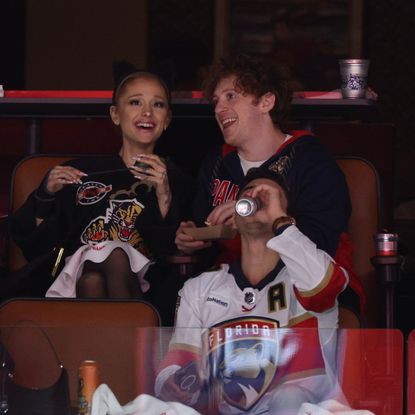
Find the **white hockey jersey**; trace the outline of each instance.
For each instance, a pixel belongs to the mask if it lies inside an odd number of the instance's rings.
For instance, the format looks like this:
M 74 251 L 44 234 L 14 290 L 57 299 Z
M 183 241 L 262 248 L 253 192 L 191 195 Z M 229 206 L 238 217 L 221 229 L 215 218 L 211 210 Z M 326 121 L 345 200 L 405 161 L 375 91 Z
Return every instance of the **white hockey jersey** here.
M 301 390 L 306 390 L 306 400 L 320 400 L 329 394 L 333 380 L 331 372 L 335 363 L 335 341 L 338 316 L 337 297 L 347 284 L 347 274 L 329 255 L 319 249 L 294 226 L 289 226 L 282 234 L 271 239 L 266 245 L 280 254 L 281 259 L 275 268 L 257 286 L 252 286 L 243 274 L 240 263 L 225 265 L 218 271 L 208 272 L 186 282 L 179 294 L 175 331 L 171 343 L 171 354 L 167 356 L 157 381 L 156 390 L 161 390 L 161 383 L 172 370 L 185 366 L 195 355 L 204 356 L 205 377 L 219 413 L 233 414 L 246 413 L 273 413 L 279 404 L 274 402 L 282 385 L 297 384 L 301 378 Z

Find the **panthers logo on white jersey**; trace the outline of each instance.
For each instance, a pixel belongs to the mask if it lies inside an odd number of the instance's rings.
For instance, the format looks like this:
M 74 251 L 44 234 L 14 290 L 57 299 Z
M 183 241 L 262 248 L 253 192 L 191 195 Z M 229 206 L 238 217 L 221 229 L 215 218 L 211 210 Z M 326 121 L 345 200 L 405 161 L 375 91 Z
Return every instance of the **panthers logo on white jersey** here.
M 261 398 L 267 391 L 272 383 L 276 374 L 280 350 L 280 342 L 278 338 L 277 322 L 266 318 L 249 317 L 230 321 L 211 328 L 208 335 L 208 346 L 211 387 L 214 392 L 212 397 L 217 405 L 225 400 L 229 405 L 248 412 Z

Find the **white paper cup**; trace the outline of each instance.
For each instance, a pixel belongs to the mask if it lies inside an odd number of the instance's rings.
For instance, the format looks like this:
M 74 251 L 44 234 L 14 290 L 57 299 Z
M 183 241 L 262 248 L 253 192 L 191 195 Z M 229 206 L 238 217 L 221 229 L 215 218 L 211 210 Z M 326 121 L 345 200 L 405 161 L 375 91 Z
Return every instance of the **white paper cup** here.
M 341 81 L 341 90 L 343 98 L 351 99 L 362 98 L 366 96 L 368 81 L 369 60 L 359 59 L 345 59 L 343 60 L 339 60 Z

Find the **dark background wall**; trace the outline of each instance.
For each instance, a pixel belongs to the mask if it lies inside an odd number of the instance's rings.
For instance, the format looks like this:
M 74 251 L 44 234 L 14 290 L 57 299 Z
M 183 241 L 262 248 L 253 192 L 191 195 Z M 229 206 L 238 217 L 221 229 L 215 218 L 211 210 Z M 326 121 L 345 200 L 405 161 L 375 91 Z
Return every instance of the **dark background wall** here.
M 396 191 L 395 195 L 396 205 L 414 198 L 415 194 L 414 177 L 415 146 L 413 140 L 415 132 L 415 99 L 414 56 L 411 52 L 415 38 L 415 2 L 408 0 L 399 0 L 395 2 L 384 0 L 368 0 L 366 4 L 366 21 L 364 33 L 365 47 L 368 56 L 371 60 L 371 84 L 379 94 L 379 104 L 384 118 L 392 121 L 396 126 L 396 150 L 395 155 L 384 155 L 389 158 L 395 156 L 396 162 Z
M 111 61 L 125 57 L 140 66 L 158 65 L 173 74 L 176 89 L 196 88 L 204 72 L 194 72 L 195 67 L 203 68 L 214 58 L 215 51 L 218 47 L 217 29 L 218 11 L 226 14 L 226 9 L 220 5 L 226 2 L 207 0 L 182 0 L 122 1 L 117 5 L 107 0 L 72 1 L 60 0 L 54 2 L 26 0 L 2 0 L 2 23 L 0 27 L 0 48 L 1 52 L 0 81 L 6 89 L 112 89 Z M 362 0 L 363 11 L 361 28 L 357 29 L 362 38 L 362 56 L 371 59 L 370 84 L 379 95 L 379 106 L 383 121 L 391 121 L 396 127 L 396 152 L 384 156 L 396 161 L 394 205 L 400 207 L 397 213 L 401 216 L 409 214 L 401 204 L 415 199 L 413 162 L 415 154 L 415 147 L 412 143 L 415 131 L 415 82 L 413 74 L 414 55 L 410 52 L 415 36 L 415 3 L 411 0 Z M 260 6 L 262 1 L 253 2 Z
M 19 0 L 13 1 L 7 0 L 2 5 L 2 15 L 5 16 L 3 24 L 0 25 L 0 46 L 1 50 L 0 69 L 0 82 L 4 87 L 8 86 L 10 89 L 15 88 L 22 88 L 25 84 L 25 34 L 26 30 L 25 7 L 25 0 Z

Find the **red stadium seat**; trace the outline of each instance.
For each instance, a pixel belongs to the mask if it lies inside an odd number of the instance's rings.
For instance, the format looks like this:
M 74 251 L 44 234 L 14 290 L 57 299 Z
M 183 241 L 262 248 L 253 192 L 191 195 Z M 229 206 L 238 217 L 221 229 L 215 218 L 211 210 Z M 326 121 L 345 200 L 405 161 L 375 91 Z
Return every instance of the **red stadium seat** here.
M 365 319 L 363 325 L 369 327 L 379 327 L 379 298 L 380 292 L 375 270 L 370 259 L 376 255 L 374 239 L 374 235 L 378 232 L 379 226 L 380 197 L 379 192 L 379 177 L 372 164 L 362 158 L 343 158 L 337 158 L 337 162 L 344 174 L 348 185 L 352 207 L 352 213 L 349 222 L 349 231 L 353 249 L 353 259 L 355 272 L 363 285 L 367 299 Z M 358 328 L 362 323 L 358 321 L 352 312 L 346 309 L 340 309 L 340 328 Z

